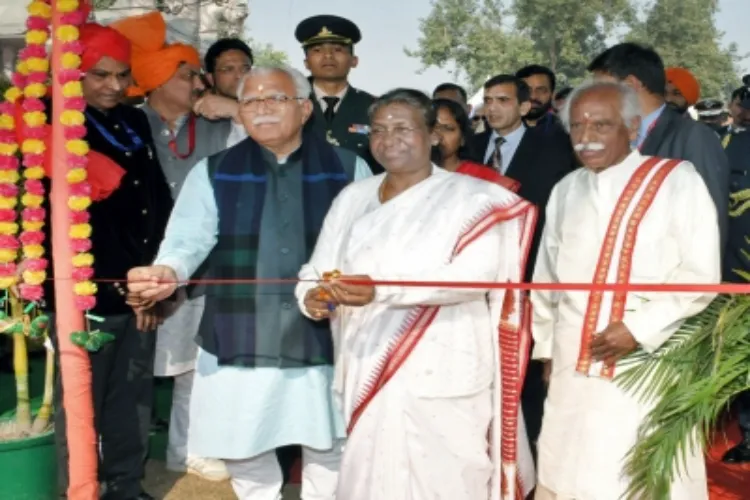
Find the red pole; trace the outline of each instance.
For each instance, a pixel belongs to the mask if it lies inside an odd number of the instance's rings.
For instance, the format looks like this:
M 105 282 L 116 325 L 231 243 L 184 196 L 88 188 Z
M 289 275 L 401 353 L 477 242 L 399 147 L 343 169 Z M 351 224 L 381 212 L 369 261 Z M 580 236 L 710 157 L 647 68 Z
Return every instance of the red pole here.
M 73 253 L 68 236 L 70 222 L 67 201 L 71 193 L 66 178 L 67 172 L 65 138 L 60 120 L 64 103 L 61 86 L 56 77 L 62 69 L 62 44 L 54 38 L 61 23 L 61 14 L 56 7 L 56 0 L 52 0 L 52 54 L 51 59 L 52 75 L 52 188 L 50 194 L 52 237 L 52 262 L 56 279 L 54 283 L 55 294 L 56 327 L 63 391 L 63 404 L 66 414 L 67 445 L 69 452 L 69 484 L 67 493 L 69 500 L 98 500 L 97 466 L 98 462 L 97 437 L 94 425 L 93 401 L 91 388 L 92 378 L 89 355 L 85 350 L 71 343 L 71 332 L 84 330 L 83 317 L 75 305 L 72 284 L 72 264 Z

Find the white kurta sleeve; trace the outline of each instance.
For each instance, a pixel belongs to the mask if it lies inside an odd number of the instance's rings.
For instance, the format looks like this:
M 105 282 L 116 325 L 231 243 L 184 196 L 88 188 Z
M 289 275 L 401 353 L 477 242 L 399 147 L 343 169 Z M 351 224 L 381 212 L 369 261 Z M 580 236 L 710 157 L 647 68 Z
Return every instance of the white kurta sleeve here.
M 396 281 L 483 282 L 496 282 L 500 269 L 507 269 L 508 259 L 518 255 L 518 250 L 509 251 L 509 245 L 518 245 L 520 230 L 519 220 L 512 220 L 494 226 L 468 246 L 447 265 L 415 274 L 395 276 L 391 279 Z M 488 289 L 464 288 L 438 288 L 395 286 L 377 286 L 374 301 L 391 305 L 405 306 L 428 305 L 445 305 L 478 300 L 487 294 Z
M 721 258 L 719 230 L 715 206 L 705 184 L 690 164 L 690 176 L 684 171 L 676 171 L 671 175 L 682 174 L 671 193 L 675 198 L 670 207 L 671 226 L 675 232 L 680 256 L 680 263 L 665 282 L 675 284 L 718 284 L 721 279 Z M 677 331 L 685 319 L 701 312 L 712 301 L 716 294 L 712 293 L 662 293 L 649 294 L 648 300 L 626 318 L 625 324 L 643 349 L 649 352 L 654 352 L 673 334 Z
M 535 343 L 531 359 L 551 359 L 552 353 L 554 325 L 556 320 L 557 302 L 559 293 L 548 290 L 534 290 L 530 295 L 532 306 L 532 334 Z M 555 266 L 559 245 L 557 222 L 557 215 L 556 188 L 552 193 L 547 205 L 545 226 L 541 237 L 532 282 L 537 283 L 557 283 L 559 280 L 555 271 Z
M 346 212 L 345 200 L 342 201 L 343 191 L 333 202 L 326 216 L 314 250 L 308 263 L 304 264 L 298 274 L 299 281 L 295 288 L 295 295 L 298 302 L 299 308 L 303 315 L 316 320 L 308 314 L 304 304 L 305 297 L 309 291 L 317 286 L 317 281 L 322 279 L 321 273 L 335 269 L 338 264 L 335 259 L 339 252 L 336 246 L 341 230 L 341 222 Z

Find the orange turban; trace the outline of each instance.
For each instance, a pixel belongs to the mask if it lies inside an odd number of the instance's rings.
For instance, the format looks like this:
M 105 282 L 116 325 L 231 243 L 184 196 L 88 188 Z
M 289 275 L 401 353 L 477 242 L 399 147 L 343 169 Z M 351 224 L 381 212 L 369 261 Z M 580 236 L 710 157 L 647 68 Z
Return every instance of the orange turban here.
M 129 40 L 114 29 L 94 23 L 86 23 L 80 27 L 80 41 L 83 47 L 83 52 L 81 56 L 81 64 L 80 69 L 85 72 L 95 66 L 101 58 L 106 56 L 125 64 L 130 65 L 131 51 L 131 45 Z
M 160 87 L 172 77 L 182 63 L 189 63 L 200 67 L 200 57 L 196 49 L 188 45 L 178 43 L 166 44 L 167 25 L 159 12 L 155 11 L 142 15 L 129 17 L 111 24 L 113 28 L 130 40 L 132 47 L 131 66 L 133 78 L 140 91 L 129 93 L 135 95 L 149 92 Z
M 672 83 L 680 92 L 686 100 L 689 106 L 695 105 L 698 101 L 700 97 L 700 84 L 691 72 L 687 69 L 676 67 L 671 67 L 666 69 L 666 78 L 667 82 Z

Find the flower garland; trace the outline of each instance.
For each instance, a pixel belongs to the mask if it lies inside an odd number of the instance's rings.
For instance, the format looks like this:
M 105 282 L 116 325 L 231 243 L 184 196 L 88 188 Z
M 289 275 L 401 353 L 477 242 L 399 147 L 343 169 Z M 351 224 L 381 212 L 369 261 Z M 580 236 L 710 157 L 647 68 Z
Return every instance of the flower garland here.
M 90 146 L 83 140 L 86 134 L 84 111 L 86 106 L 80 81 L 81 76 L 80 67 L 83 48 L 79 41 L 79 26 L 85 22 L 86 14 L 81 0 L 56 0 L 56 9 L 62 13 L 61 24 L 55 34 L 55 41 L 62 44 L 62 69 L 57 75 L 58 81 L 62 85 L 63 103 L 63 110 L 60 120 L 66 141 L 66 159 L 69 169 L 65 176 L 70 188 L 68 203 L 71 224 L 69 234 L 72 249 L 75 254 L 72 260 L 75 301 L 76 307 L 82 311 L 89 311 L 96 305 L 96 284 L 92 282 L 94 257 L 90 252 L 92 245 L 90 238 L 92 231 L 88 209 L 91 204 L 91 188 L 87 180 L 87 154 Z
M 5 93 L 6 102 L 0 103 L 0 289 L 6 290 L 17 282 L 17 271 L 16 262 L 21 241 L 24 245 L 23 283 L 20 288 L 22 298 L 33 301 L 41 300 L 42 290 L 41 284 L 46 277 L 44 270 L 47 264 L 43 256 L 44 250 L 41 245 L 45 235 L 41 232 L 44 222 L 45 214 L 41 206 L 44 190 L 40 180 L 44 175 L 43 163 L 45 147 L 44 143 L 46 119 L 45 108 L 41 100 L 46 94 L 49 65 L 45 45 L 49 37 L 51 10 L 49 0 L 33 0 L 28 7 L 26 46 L 19 54 L 19 62 L 11 80 L 12 86 Z M 20 127 L 24 139 L 20 147 L 23 157 L 25 182 L 22 203 L 31 203 L 32 218 L 27 217 L 24 209 L 22 223 L 24 233 L 17 239 L 18 228 L 16 209 L 19 191 L 17 183 L 20 179 L 18 155 L 19 147 L 16 132 Z M 16 123 L 15 105 L 24 96 L 22 107 L 23 111 L 22 123 Z

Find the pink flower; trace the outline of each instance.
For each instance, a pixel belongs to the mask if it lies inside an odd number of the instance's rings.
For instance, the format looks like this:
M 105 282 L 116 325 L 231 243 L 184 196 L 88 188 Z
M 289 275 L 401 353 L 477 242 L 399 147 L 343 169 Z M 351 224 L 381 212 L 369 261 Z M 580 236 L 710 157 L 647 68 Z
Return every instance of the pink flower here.
M 23 60 L 34 57 L 39 58 L 46 58 L 47 54 L 44 46 L 42 45 L 29 45 L 22 49 L 19 53 L 19 58 Z
M 0 130 L 0 142 L 8 144 L 16 143 L 16 135 L 14 131 L 6 130 Z M 0 158 L 11 158 L 15 159 L 15 156 L 11 157 L 2 155 Z
M 0 222 L 14 222 L 16 219 L 16 214 L 15 210 L 11 209 L 0 209 Z
M 75 110 L 83 112 L 86 106 L 86 102 L 83 97 L 75 97 L 71 98 L 64 98 L 64 109 L 71 110 Z
M 35 127 L 31 127 L 24 125 L 22 129 L 23 133 L 26 138 L 30 138 L 42 140 L 48 137 L 49 128 L 45 126 Z M 33 166 L 38 165 L 37 163 Z
M 93 268 L 89 267 L 82 267 L 80 268 L 74 268 L 72 272 L 72 277 L 74 281 L 79 282 L 90 280 L 94 276 L 94 272 Z
M 6 183 L 0 183 L 0 196 L 9 197 L 15 197 L 18 193 L 18 189 L 17 185 Z
M 12 74 L 11 79 L 11 83 L 16 87 L 20 89 L 21 89 L 26 86 L 25 85 L 26 79 L 25 75 L 16 72 Z
M 87 132 L 86 127 L 82 125 L 74 125 L 70 126 L 66 126 L 64 129 L 64 135 L 66 140 L 80 139 L 84 138 Z
M 84 12 L 78 9 L 77 11 L 66 13 L 62 15 L 60 19 L 60 23 L 64 25 L 67 24 L 74 25 L 78 26 L 87 20 L 86 19 Z
M 76 308 L 82 311 L 86 311 L 90 310 L 94 308 L 96 304 L 96 296 L 75 296 L 74 301 Z
M 0 235 L 0 248 L 7 249 L 18 249 L 20 246 L 18 239 L 14 236 L 8 235 Z
M 34 98 L 25 98 L 22 104 L 22 108 L 26 111 L 37 111 L 42 112 L 47 111 L 43 103 L 40 99 Z
M 15 263 L 7 263 L 3 264 L 0 264 L 0 276 L 13 276 L 15 275 L 17 271 L 17 267 Z
M 34 72 L 27 75 L 27 84 L 34 83 L 46 83 L 48 80 L 48 75 L 43 72 Z
M 14 105 L 9 102 L 5 101 L 1 101 L 3 102 L 0 102 L 0 113 L 4 114 L 13 115 L 14 115 L 15 111 Z
M 29 166 L 38 166 L 44 163 L 44 154 L 36 154 L 30 153 L 28 154 L 24 154 L 23 159 L 23 164 Z
M 39 245 L 43 243 L 45 238 L 44 232 L 40 231 L 23 231 L 20 236 L 19 239 L 23 245 Z
M 57 76 L 58 76 L 58 80 L 61 85 L 74 81 L 78 81 L 82 76 L 82 72 L 77 69 L 64 69 L 59 72 Z
M 36 16 L 29 16 L 26 21 L 26 27 L 30 30 L 36 30 L 49 31 L 49 25 L 48 21 L 40 17 Z
M 25 208 L 22 212 L 22 216 L 23 220 L 30 221 L 41 221 L 45 220 L 46 212 L 44 208 Z
M 19 285 L 19 289 L 20 295 L 23 299 L 28 301 L 37 302 L 43 298 L 44 292 L 42 285 L 31 285 L 23 283 Z
M 79 212 L 69 211 L 69 217 L 71 224 L 84 224 L 90 222 L 90 214 L 86 211 Z
M 34 272 L 43 271 L 47 268 L 48 264 L 47 259 L 41 258 L 33 258 L 31 259 L 27 259 L 23 261 L 23 268 L 30 271 Z
M 82 168 L 87 166 L 88 160 L 86 156 L 79 156 L 71 154 L 66 154 L 66 162 L 69 168 L 76 168 L 80 167 Z
M 91 186 L 88 182 L 84 181 L 83 182 L 72 184 L 70 184 L 70 193 L 75 196 L 90 196 L 91 192 Z
M 62 52 L 73 52 L 80 55 L 83 51 L 83 44 L 79 41 L 73 41 L 71 42 L 67 42 L 62 45 Z
M 42 196 L 45 194 L 44 186 L 41 180 L 35 179 L 27 179 L 24 183 L 24 187 L 25 191 L 31 194 Z

